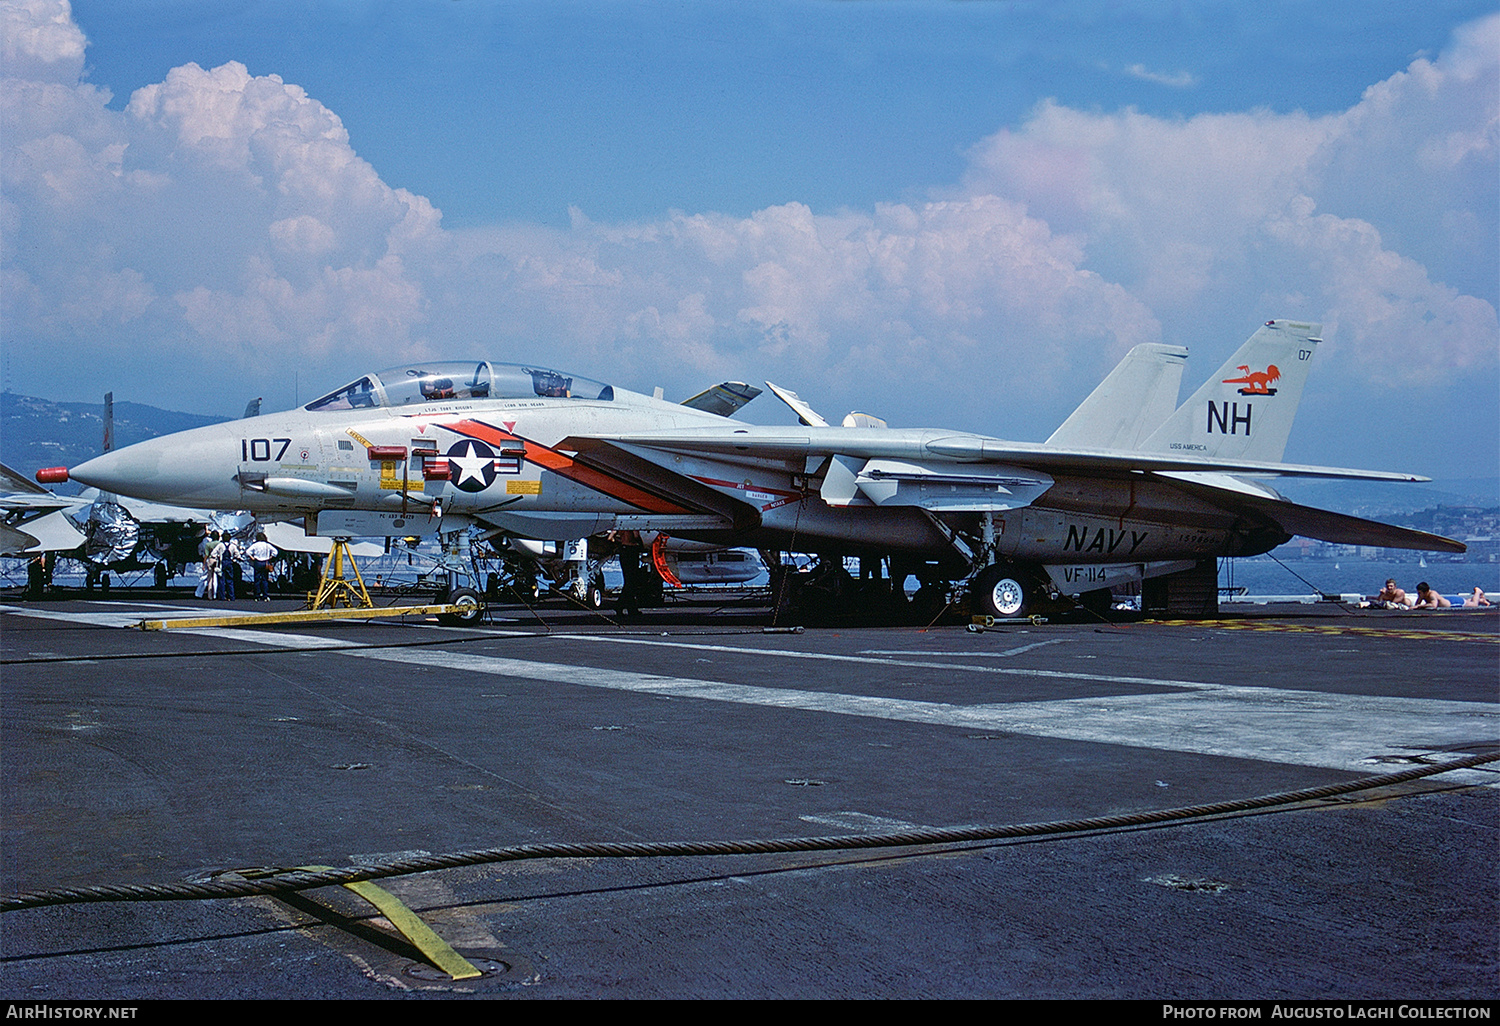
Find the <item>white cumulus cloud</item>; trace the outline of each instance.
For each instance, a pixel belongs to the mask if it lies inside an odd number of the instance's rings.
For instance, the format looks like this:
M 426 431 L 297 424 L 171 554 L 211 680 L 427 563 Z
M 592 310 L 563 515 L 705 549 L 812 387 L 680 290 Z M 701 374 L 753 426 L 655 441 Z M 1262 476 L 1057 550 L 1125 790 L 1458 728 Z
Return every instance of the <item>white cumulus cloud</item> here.
M 1018 128 L 999 132 L 975 148 L 963 193 L 1008 196 L 1057 230 L 1079 233 L 1087 256 L 1081 263 L 1117 281 L 1173 327 L 1196 323 L 1208 316 L 1296 316 L 1325 322 L 1344 372 L 1391 386 L 1433 383 L 1445 373 L 1473 369 L 1493 372 L 1497 354 L 1496 287 L 1497 96 L 1500 92 L 1500 16 L 1464 26 L 1448 51 L 1371 86 L 1353 109 L 1320 117 L 1263 110 L 1168 119 L 1127 110 L 1107 114 L 1044 103 Z M 1419 341 L 1427 358 L 1409 360 L 1410 346 Z
M 0 2 L 5 51 L 0 97 L 0 315 L 12 360 L 81 368 L 102 387 L 148 352 L 189 380 L 243 382 L 294 371 L 314 390 L 361 371 L 428 355 L 546 361 L 629 386 L 685 394 L 722 377 L 784 379 L 832 412 L 858 405 L 902 425 L 932 421 L 1041 438 L 1130 345 L 1151 340 L 1201 345 L 1224 355 L 1267 316 L 1322 320 L 1339 378 L 1391 388 L 1494 381 L 1497 358 L 1497 89 L 1500 16 L 1466 25 L 1443 52 L 1372 86 L 1350 110 L 1317 116 L 1256 110 L 1172 118 L 1042 103 L 1025 119 L 975 144 L 962 181 L 933 188 L 929 198 L 821 213 L 795 201 L 741 215 L 677 211 L 636 223 L 597 223 L 578 210 L 564 229 L 522 224 L 448 230 L 428 199 L 388 185 L 357 151 L 338 115 L 298 86 L 232 62 L 208 69 L 185 63 L 112 110 L 108 92 L 83 80 L 85 42 L 63 0 Z
M 83 70 L 86 41 L 83 33 L 73 21 L 69 0 L 12 0 L 0 8 L 0 62 L 8 75 L 35 81 L 57 81 L 67 84 L 76 83 Z

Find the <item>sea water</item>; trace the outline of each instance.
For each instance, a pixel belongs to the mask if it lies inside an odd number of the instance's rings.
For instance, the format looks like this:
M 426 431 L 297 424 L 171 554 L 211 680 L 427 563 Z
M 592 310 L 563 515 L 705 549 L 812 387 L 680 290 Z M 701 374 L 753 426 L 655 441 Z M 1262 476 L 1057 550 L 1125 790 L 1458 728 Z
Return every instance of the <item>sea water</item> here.
M 1282 558 L 1273 552 L 1257 557 L 1219 560 L 1219 587 L 1243 589 L 1246 596 L 1301 596 L 1358 594 L 1367 598 L 1379 592 L 1389 578 L 1410 594 L 1415 594 L 1419 582 L 1427 581 L 1433 590 L 1459 603 L 1478 585 L 1494 598 L 1500 591 L 1500 563 L 1460 562 L 1413 552 L 1409 557 L 1390 559 L 1334 558 Z

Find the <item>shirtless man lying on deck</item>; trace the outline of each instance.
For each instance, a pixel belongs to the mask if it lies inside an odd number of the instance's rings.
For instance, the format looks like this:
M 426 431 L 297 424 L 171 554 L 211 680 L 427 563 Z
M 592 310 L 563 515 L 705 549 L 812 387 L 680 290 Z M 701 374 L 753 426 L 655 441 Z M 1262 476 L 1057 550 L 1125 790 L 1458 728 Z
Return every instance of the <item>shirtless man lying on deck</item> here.
M 1372 604 L 1390 609 L 1406 609 L 1412 607 L 1414 600 L 1402 589 L 1397 586 L 1394 579 L 1388 579 L 1382 591 L 1373 598 Z
M 1418 584 L 1418 594 L 1416 604 L 1411 608 L 1420 609 L 1431 609 L 1450 608 L 1452 604 L 1449 599 L 1431 590 L 1427 582 L 1423 581 Z

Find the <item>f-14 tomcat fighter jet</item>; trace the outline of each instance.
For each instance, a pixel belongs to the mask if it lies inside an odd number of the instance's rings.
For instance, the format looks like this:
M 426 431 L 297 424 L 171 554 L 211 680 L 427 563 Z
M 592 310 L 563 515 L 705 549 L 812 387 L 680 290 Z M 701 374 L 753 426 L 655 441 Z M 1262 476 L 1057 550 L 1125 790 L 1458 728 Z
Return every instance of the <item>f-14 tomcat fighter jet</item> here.
M 1101 595 L 1116 584 L 1209 567 L 1215 557 L 1259 555 L 1299 534 L 1333 542 L 1459 552 L 1457 541 L 1295 504 L 1262 482 L 1277 475 L 1420 482 L 1414 475 L 1280 463 L 1321 329 L 1319 324 L 1269 321 L 1180 407 L 1175 405 L 1186 349 L 1157 344 L 1137 346 L 1045 443 L 1025 443 L 935 428 L 897 429 L 859 413 L 832 427 L 793 392 L 769 385 L 800 417 L 798 427 L 755 426 L 727 418 L 753 389 L 739 384 L 735 401 L 677 404 L 551 369 L 486 361 L 413 365 L 367 374 L 293 411 L 195 429 L 105 454 L 72 469 L 71 477 L 110 491 L 195 507 L 249 509 L 263 518 L 305 517 L 310 533 L 346 536 L 451 533 L 477 525 L 532 539 L 576 539 L 613 531 L 658 531 L 720 545 L 886 561 L 896 593 L 911 574 L 933 587 L 968 578 L 975 613 L 1014 617 L 1048 597 Z

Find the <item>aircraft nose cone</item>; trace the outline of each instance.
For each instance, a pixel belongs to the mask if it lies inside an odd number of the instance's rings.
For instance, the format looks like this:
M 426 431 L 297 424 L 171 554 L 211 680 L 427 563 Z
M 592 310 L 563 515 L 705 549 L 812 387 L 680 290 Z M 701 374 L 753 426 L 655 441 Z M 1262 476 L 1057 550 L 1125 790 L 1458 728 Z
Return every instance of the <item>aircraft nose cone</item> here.
M 128 466 L 132 461 L 123 457 L 123 452 L 110 452 L 91 459 L 70 470 L 68 476 L 73 480 L 104 491 L 117 492 L 122 490 L 121 486 L 132 483 L 139 483 L 139 475 L 130 473 L 132 468 Z
M 71 479 L 110 493 L 195 509 L 238 508 L 241 492 L 233 459 L 239 448 L 232 427 L 214 426 L 148 440 L 106 453 L 82 463 L 68 472 Z
M 163 452 L 162 446 L 147 442 L 102 454 L 70 470 L 69 475 L 72 480 L 109 492 L 138 498 L 156 500 L 163 497 L 164 485 L 170 485 L 161 463 Z

